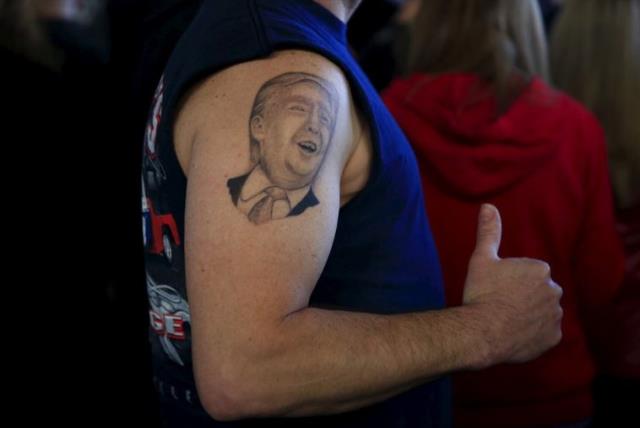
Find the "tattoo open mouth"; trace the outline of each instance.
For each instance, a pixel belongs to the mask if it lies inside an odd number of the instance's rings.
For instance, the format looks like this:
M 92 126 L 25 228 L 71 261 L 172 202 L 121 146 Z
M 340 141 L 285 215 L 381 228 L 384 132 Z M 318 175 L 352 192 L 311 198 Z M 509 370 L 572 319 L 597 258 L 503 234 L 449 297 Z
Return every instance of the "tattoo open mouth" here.
M 315 143 L 311 141 L 303 141 L 298 143 L 298 145 L 302 150 L 308 154 L 312 154 L 316 153 L 318 149 L 316 143 Z

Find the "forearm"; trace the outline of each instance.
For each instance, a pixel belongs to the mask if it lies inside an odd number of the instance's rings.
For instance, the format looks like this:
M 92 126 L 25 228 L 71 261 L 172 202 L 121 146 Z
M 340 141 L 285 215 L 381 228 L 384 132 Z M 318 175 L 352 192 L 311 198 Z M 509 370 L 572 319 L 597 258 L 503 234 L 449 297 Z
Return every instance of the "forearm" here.
M 232 364 L 228 364 L 235 380 L 235 397 L 227 402 L 241 401 L 243 409 L 230 417 L 271 416 L 299 416 L 336 413 L 352 410 L 383 400 L 450 371 L 483 366 L 487 359 L 487 348 L 480 332 L 473 328 L 473 309 L 458 308 L 420 313 L 388 316 L 307 308 L 289 315 L 279 325 L 275 333 L 268 335 L 271 343 L 264 345 L 245 345 L 243 355 L 236 355 Z

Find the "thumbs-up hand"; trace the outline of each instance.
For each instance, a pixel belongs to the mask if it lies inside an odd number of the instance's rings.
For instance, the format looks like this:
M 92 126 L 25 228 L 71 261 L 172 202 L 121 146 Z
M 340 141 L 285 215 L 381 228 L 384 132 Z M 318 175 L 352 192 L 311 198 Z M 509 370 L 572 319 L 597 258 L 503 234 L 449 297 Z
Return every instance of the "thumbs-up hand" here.
M 484 204 L 480 211 L 476 248 L 471 257 L 464 291 L 463 304 L 469 309 L 475 309 L 481 333 L 487 340 L 487 352 L 486 365 L 508 362 L 524 362 L 535 358 L 558 343 L 562 338 L 561 323 L 563 312 L 559 302 L 563 291 L 551 278 L 549 264 L 538 260 L 521 258 L 513 259 L 500 259 L 498 255 L 502 233 L 500 214 L 495 206 Z

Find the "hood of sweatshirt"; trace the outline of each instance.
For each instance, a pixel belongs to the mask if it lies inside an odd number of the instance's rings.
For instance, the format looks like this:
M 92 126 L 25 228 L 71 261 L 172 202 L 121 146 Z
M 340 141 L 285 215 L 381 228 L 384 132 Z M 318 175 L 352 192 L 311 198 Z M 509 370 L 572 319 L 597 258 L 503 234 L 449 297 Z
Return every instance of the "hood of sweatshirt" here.
M 557 151 L 560 141 L 553 137 L 554 131 L 566 125 L 566 115 L 556 113 L 561 109 L 549 109 L 549 105 L 567 102 L 567 97 L 547 86 L 542 80 L 535 78 L 521 84 L 519 94 L 506 111 L 498 114 L 496 98 L 488 85 L 473 74 L 445 74 L 436 76 L 416 74 L 407 78 L 394 81 L 383 94 L 385 102 L 411 142 L 421 165 L 422 172 L 447 190 L 461 197 L 474 200 L 488 198 L 505 190 L 526 178 L 544 165 Z

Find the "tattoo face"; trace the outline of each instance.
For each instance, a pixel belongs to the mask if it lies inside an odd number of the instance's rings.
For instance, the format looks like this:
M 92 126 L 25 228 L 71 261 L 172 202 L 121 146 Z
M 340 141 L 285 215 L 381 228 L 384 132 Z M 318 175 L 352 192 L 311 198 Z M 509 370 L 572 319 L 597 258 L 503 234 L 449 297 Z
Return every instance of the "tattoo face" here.
M 302 82 L 283 89 L 275 94 L 274 98 L 268 102 L 264 115 L 253 117 L 251 121 L 251 131 L 254 139 L 259 142 L 260 152 L 260 165 L 272 183 L 277 186 L 289 190 L 303 187 L 310 183 L 318 170 L 323 159 L 332 134 L 335 120 L 328 94 L 323 88 L 314 82 Z
M 281 201 L 279 214 L 271 216 L 263 215 L 263 219 L 268 217 L 269 220 L 299 214 L 305 209 L 318 203 L 313 194 L 311 186 L 323 161 L 332 137 L 335 126 L 337 111 L 337 93 L 332 84 L 316 76 L 304 73 L 286 73 L 266 82 L 258 92 L 251 115 L 249 126 L 251 140 L 250 147 L 253 169 L 245 176 L 235 178 L 244 178 L 243 182 L 228 183 L 233 202 L 254 222 L 261 223 L 252 219 L 249 199 L 255 195 L 277 194 L 277 201 Z M 299 200 L 301 193 L 310 197 Z M 240 187 L 239 192 L 233 190 L 231 186 Z

